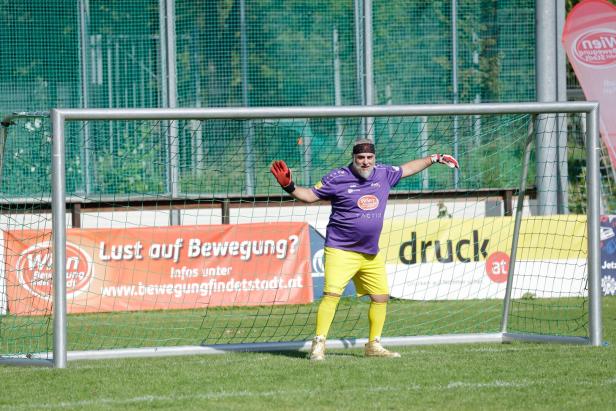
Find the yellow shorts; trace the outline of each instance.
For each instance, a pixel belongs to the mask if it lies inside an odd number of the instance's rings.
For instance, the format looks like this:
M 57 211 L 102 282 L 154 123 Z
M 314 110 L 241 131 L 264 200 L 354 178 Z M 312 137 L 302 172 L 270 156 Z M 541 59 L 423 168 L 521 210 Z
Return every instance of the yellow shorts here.
M 361 296 L 366 295 L 388 295 L 389 291 L 384 260 L 381 254 L 373 255 L 356 252 L 337 249 L 329 247 L 325 247 L 324 251 L 325 257 L 325 277 L 324 292 L 341 295 L 349 281 L 353 279 L 357 291 L 357 295 Z

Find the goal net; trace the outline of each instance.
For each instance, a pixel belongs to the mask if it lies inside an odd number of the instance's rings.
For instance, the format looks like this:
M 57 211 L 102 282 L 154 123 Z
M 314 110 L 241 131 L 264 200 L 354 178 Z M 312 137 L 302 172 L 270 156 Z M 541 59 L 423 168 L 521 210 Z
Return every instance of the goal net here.
M 7 117 L 2 129 L 3 155 L 0 261 L 0 362 L 37 362 L 63 367 L 67 359 L 186 354 L 242 350 L 307 349 L 314 332 L 316 312 L 323 290 L 323 243 L 331 207 L 325 201 L 308 205 L 295 201 L 280 188 L 268 170 L 271 161 L 283 158 L 291 168 L 295 184 L 311 187 L 332 169 L 350 164 L 353 141 L 360 136 L 375 139 L 378 163 L 397 165 L 437 152 L 457 156 L 461 170 L 435 166 L 402 181 L 391 191 L 379 244 L 385 259 L 391 297 L 383 336 L 389 344 L 503 342 L 517 339 L 598 344 L 601 338 L 598 258 L 600 191 L 613 193 L 613 177 L 599 166 L 596 107 L 589 103 L 551 104 L 522 104 L 309 108 L 129 110 L 53 110 L 50 117 L 24 114 Z M 330 347 L 354 347 L 366 341 L 368 300 L 357 297 L 352 282 L 344 292 L 328 337 Z M 607 194 L 603 206 L 613 207 Z

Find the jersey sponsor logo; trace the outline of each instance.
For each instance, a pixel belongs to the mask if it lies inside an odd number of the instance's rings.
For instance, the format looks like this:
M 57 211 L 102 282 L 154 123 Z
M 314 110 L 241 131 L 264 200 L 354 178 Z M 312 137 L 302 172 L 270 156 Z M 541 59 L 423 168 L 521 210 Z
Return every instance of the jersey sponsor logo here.
M 380 188 L 380 183 L 376 182 L 374 183 L 373 183 L 369 186 L 372 187 Z
M 350 188 L 346 191 L 350 194 L 355 193 L 353 192 L 358 192 L 361 190 L 359 189 L 354 189 Z
M 360 209 L 367 211 L 373 210 L 377 208 L 379 204 L 379 201 L 377 197 L 373 195 L 364 195 L 358 199 L 357 204 Z

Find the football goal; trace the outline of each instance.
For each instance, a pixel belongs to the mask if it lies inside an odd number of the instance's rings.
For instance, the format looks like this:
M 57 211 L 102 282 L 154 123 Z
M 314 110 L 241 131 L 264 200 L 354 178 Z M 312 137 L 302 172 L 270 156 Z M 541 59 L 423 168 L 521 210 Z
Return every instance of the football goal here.
M 397 165 L 435 153 L 453 154 L 460 162 L 459 171 L 435 166 L 399 182 L 390 194 L 379 244 L 385 260 L 391 297 L 382 341 L 389 345 L 531 341 L 602 345 L 599 238 L 602 174 L 598 128 L 598 107 L 594 102 L 455 105 L 182 109 L 56 109 L 48 113 L 21 113 L 5 117 L 2 124 L 2 183 L 0 229 L 0 363 L 66 367 L 69 360 L 138 356 L 175 355 L 237 351 L 308 350 L 323 286 L 323 243 L 331 205 L 325 201 L 302 204 L 283 192 L 268 170 L 272 160 L 286 160 L 298 185 L 311 187 L 331 170 L 350 164 L 353 141 L 362 136 L 375 140 L 378 163 Z M 328 348 L 354 348 L 366 343 L 368 300 L 357 297 L 352 282 L 344 292 L 328 337 Z

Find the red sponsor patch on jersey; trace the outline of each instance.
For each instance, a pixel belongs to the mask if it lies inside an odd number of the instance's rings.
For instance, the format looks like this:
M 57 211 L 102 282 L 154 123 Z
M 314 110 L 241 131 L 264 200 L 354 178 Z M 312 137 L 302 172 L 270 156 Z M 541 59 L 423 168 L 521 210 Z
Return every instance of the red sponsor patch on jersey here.
M 377 208 L 379 204 L 379 201 L 377 197 L 373 195 L 365 195 L 358 199 L 357 204 L 360 209 L 367 211 L 373 210 Z

